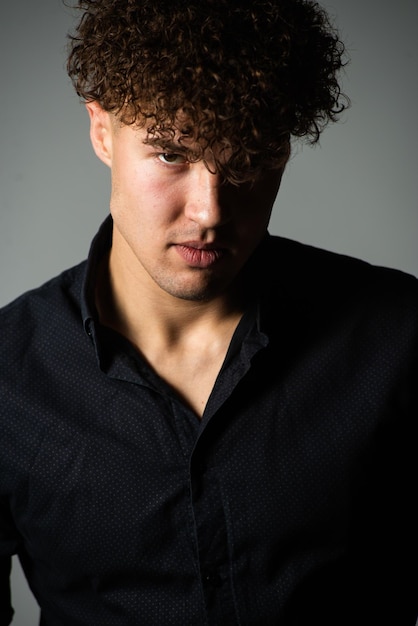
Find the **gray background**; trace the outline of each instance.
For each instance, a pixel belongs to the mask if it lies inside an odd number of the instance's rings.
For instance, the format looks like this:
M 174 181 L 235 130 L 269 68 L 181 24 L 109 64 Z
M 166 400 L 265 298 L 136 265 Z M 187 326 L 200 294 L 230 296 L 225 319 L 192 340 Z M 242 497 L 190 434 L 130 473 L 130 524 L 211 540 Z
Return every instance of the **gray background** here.
M 325 5 L 335 17 L 350 51 L 351 63 L 345 72 L 344 85 L 353 105 L 340 123 L 325 130 L 320 147 L 296 149 L 284 178 L 271 223 L 271 232 L 409 272 L 418 275 L 418 209 L 417 52 L 418 3 L 414 0 L 327 0 Z M 72 23 L 71 12 L 58 0 L 2 0 L 0 12 L 0 305 L 86 257 L 91 238 L 108 211 L 109 175 L 106 167 L 96 159 L 89 144 L 87 115 L 72 90 L 64 70 L 66 34 Z M 37 622 L 38 610 L 27 589 L 18 565 L 14 564 L 13 591 L 16 614 L 14 626 L 34 626 Z

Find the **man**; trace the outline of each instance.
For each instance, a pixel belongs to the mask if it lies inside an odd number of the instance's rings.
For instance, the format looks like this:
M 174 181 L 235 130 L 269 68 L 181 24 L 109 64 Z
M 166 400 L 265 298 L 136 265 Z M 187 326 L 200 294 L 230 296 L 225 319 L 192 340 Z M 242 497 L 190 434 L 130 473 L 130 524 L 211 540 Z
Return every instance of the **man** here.
M 88 260 L 2 309 L 0 503 L 1 625 L 12 623 L 8 583 L 11 555 L 17 554 L 40 607 L 42 626 L 279 625 L 283 626 L 414 625 L 417 613 L 415 545 L 413 424 L 417 414 L 418 290 L 415 278 L 268 235 L 270 214 L 290 152 L 291 137 L 318 138 L 323 127 L 345 107 L 336 79 L 343 62 L 343 47 L 325 14 L 315 3 L 298 0 L 255 1 L 248 6 L 236 1 L 79 0 L 83 15 L 72 39 L 68 68 L 78 93 L 86 101 L 95 153 L 112 170 L 111 214 L 95 237 Z

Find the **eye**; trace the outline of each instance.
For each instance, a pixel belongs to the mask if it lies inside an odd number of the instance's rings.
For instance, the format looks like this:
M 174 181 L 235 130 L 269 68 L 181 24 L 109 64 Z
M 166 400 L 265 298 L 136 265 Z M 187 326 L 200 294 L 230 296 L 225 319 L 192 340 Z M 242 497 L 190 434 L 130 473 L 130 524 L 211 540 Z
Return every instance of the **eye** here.
M 157 158 L 165 164 L 172 165 L 182 165 L 188 162 L 185 156 L 181 154 L 177 153 L 159 153 Z

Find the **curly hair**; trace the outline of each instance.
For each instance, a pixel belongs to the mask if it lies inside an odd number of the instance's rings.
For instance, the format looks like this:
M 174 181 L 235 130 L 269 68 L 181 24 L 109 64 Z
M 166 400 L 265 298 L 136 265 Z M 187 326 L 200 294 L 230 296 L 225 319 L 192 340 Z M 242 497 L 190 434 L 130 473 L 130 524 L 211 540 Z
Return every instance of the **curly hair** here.
M 342 94 L 337 77 L 344 64 L 345 48 L 327 14 L 317 3 L 309 0 L 253 0 L 247 4 L 238 0 L 77 0 L 77 8 L 84 11 L 70 40 L 67 70 L 79 96 L 86 101 L 98 101 L 105 111 L 114 113 L 121 123 L 146 127 L 150 139 L 172 138 L 180 132 L 182 142 L 194 141 L 187 157 L 192 161 L 199 159 L 209 150 L 214 157 L 215 165 L 227 179 L 236 183 L 255 178 L 266 169 L 283 167 L 288 158 L 290 137 L 304 138 L 315 144 L 328 121 L 335 121 L 348 104 L 348 99 Z M 226 162 L 219 156 L 225 149 L 229 156 Z M 179 118 L 189 121 L 179 127 Z

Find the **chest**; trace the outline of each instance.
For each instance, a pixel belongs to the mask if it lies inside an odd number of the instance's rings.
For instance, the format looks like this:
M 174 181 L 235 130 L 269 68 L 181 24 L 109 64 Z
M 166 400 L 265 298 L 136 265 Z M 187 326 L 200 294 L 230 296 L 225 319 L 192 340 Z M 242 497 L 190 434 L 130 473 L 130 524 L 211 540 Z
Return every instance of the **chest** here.
M 211 394 L 225 357 L 225 352 L 223 351 L 217 354 L 206 355 L 202 352 L 186 354 L 180 359 L 166 355 L 156 360 L 155 364 L 155 368 L 158 374 L 176 393 L 187 406 L 191 408 L 198 418 L 202 418 L 206 405 Z
M 9 476 L 22 476 L 22 467 L 28 466 L 13 500 L 13 516 L 31 561 L 43 564 L 45 585 L 56 588 L 56 572 L 60 572 L 60 586 L 76 586 L 81 579 L 106 590 L 106 602 L 119 602 L 118 582 L 130 571 L 135 582 L 130 601 L 138 614 L 143 614 L 142 599 L 150 581 L 157 581 L 162 606 L 168 589 L 177 598 L 202 567 L 204 581 L 227 580 L 232 570 L 242 590 L 239 606 L 244 606 L 257 580 L 291 581 L 294 569 L 313 572 L 331 557 L 343 555 L 347 539 L 346 514 L 354 481 L 360 480 L 369 488 L 370 480 L 361 469 L 384 407 L 371 406 L 367 397 L 360 404 L 347 384 L 335 384 L 319 404 L 307 385 L 301 392 L 301 377 L 279 377 L 272 367 L 254 367 L 243 373 L 241 360 L 223 371 L 210 400 L 211 422 L 193 425 L 189 411 L 182 402 L 145 378 L 126 380 L 128 372 L 116 379 L 108 379 L 105 387 L 97 386 L 80 378 L 75 388 L 62 381 L 49 389 L 33 388 L 36 398 L 26 397 L 27 458 L 17 449 L 10 462 Z M 263 599 L 253 610 L 256 615 L 268 604 L 268 586 L 262 583 L 254 596 Z M 28 425 L 44 420 L 45 426 L 37 439 Z M 257 562 L 258 573 L 249 584 L 248 573 Z M 273 582 L 270 601 L 276 596 Z M 200 623 L 185 618 L 181 623 Z M 345 412 L 337 412 L 341 401 Z M 8 441 L 18 440 L 11 432 Z M 304 551 L 291 548 L 303 545 Z M 198 583 L 195 596 L 200 599 Z

